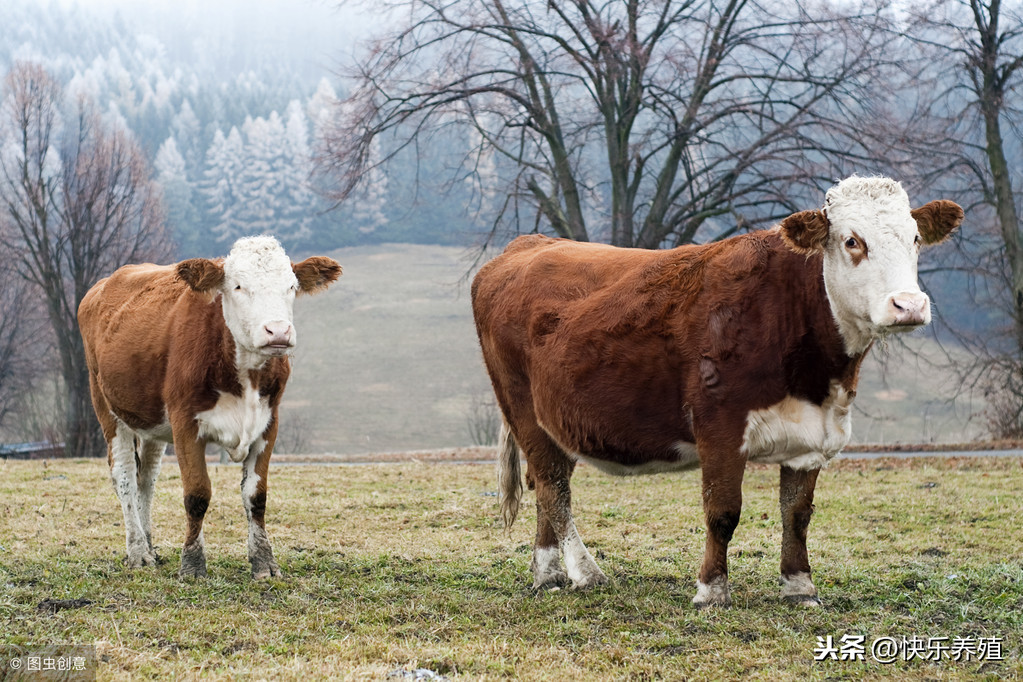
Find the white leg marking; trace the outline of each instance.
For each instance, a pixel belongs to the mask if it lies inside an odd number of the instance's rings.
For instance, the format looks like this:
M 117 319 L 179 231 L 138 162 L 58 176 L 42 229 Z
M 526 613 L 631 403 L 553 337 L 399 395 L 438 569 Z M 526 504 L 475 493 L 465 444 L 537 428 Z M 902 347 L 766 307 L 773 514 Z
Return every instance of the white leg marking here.
M 598 566 L 580 538 L 574 523 L 570 519 L 565 537 L 560 544 L 561 550 L 563 551 L 568 575 L 571 580 L 575 589 L 584 589 L 594 585 L 606 583 L 608 579 Z
M 140 522 L 151 552 L 156 556 L 156 554 L 152 540 L 151 519 L 151 510 L 156 482 L 158 478 L 166 446 L 165 444 L 139 438 L 141 442 L 139 462 L 140 466 L 137 477 L 139 509 Z
M 248 522 L 248 555 L 254 579 L 262 579 L 282 575 L 274 559 L 270 540 L 264 528 L 255 521 L 252 514 L 253 498 L 257 494 L 260 477 L 255 471 L 256 460 L 262 451 L 262 446 L 257 448 L 253 446 L 243 464 L 243 474 L 241 484 L 241 494 Z M 262 438 L 258 442 L 263 443 Z
M 702 582 L 697 579 L 697 593 L 693 600 L 693 604 L 700 608 L 715 606 L 729 606 L 731 603 L 728 584 L 727 577 L 722 575 L 714 579 L 708 584 Z
M 547 587 L 558 589 L 567 582 L 567 576 L 561 562 L 559 547 L 534 547 L 531 569 L 534 576 L 533 589 L 541 589 Z
M 800 572 L 790 576 L 782 575 L 780 581 L 782 587 L 781 596 L 784 600 L 804 606 L 815 607 L 821 605 L 817 592 L 809 573 Z
M 156 564 L 156 559 L 151 550 L 145 529 L 143 525 L 137 480 L 137 468 L 135 458 L 135 435 L 130 429 L 122 424 L 117 424 L 115 437 L 111 443 L 112 458 L 110 474 L 117 495 L 121 504 L 124 521 L 126 542 L 126 562 L 129 567 L 136 567 Z

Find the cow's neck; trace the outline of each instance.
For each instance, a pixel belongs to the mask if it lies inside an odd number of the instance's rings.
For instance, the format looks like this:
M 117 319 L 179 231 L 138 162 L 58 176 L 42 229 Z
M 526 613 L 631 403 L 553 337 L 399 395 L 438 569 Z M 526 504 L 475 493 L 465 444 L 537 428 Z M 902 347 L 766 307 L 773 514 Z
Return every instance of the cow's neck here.
M 855 396 L 860 366 L 873 341 L 873 337 L 862 338 L 856 325 L 852 324 L 840 316 L 828 292 L 827 280 L 822 257 L 818 256 L 804 261 L 809 267 L 809 272 L 816 285 L 809 288 L 810 299 L 807 303 L 813 311 L 810 317 L 811 334 L 814 345 L 821 349 L 832 374 L 831 380 L 840 383 L 851 399 Z
M 830 276 L 826 264 L 822 263 L 823 280 L 829 307 L 833 318 L 843 341 L 846 353 L 852 357 L 861 356 L 867 352 L 872 345 L 876 337 L 869 321 L 864 321 L 861 315 L 857 315 L 845 309 L 837 303 L 837 298 L 831 293 L 844 284 L 840 281 L 834 281 L 836 277 Z
M 262 354 L 243 350 L 235 345 L 234 361 L 240 377 L 248 376 L 250 372 L 258 372 L 264 368 L 269 358 Z
M 235 379 L 239 395 L 247 386 L 258 385 L 258 378 L 254 378 L 252 374 L 257 374 L 265 368 L 269 359 L 267 356 L 242 349 L 234 340 L 232 333 L 226 323 L 222 311 L 218 311 L 216 323 L 219 328 L 221 337 L 219 355 L 222 368 L 221 374 L 226 380 Z

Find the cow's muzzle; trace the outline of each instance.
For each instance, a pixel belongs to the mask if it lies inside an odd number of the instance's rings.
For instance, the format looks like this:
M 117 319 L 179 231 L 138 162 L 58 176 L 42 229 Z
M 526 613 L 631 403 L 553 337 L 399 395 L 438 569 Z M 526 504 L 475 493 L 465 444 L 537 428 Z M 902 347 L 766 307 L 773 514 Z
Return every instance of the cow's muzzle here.
M 909 329 L 930 323 L 930 313 L 929 298 L 921 292 L 902 292 L 893 295 L 889 298 L 888 307 L 891 327 Z
M 293 327 L 290 322 L 284 321 L 272 321 L 264 324 L 263 327 L 265 333 L 264 342 L 260 348 L 261 352 L 268 355 L 275 356 L 286 355 L 295 346 Z

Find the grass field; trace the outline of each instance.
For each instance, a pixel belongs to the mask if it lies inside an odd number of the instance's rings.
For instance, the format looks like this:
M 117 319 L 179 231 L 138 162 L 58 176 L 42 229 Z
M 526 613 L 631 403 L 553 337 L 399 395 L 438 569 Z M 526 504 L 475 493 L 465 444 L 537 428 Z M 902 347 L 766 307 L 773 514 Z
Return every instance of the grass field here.
M 1023 462 L 1012 458 L 840 461 L 821 473 L 809 545 L 823 609 L 809 610 L 780 603 L 776 581 L 780 540 L 775 467 L 751 467 L 746 474 L 744 513 L 730 550 L 733 608 L 698 612 L 690 604 L 704 539 L 697 472 L 630 479 L 612 479 L 581 465 L 574 480 L 574 503 L 579 530 L 611 581 L 588 592 L 531 592 L 529 566 L 533 528 L 532 497 L 510 534 L 496 526 L 495 479 L 491 466 L 412 463 L 347 467 L 297 466 L 271 469 L 268 527 L 284 577 L 255 584 L 249 577 L 237 466 L 212 466 L 214 493 L 205 528 L 210 578 L 181 582 L 176 576 L 184 527 L 180 479 L 173 463 L 166 465 L 154 507 L 154 539 L 165 561 L 154 569 L 124 569 L 122 516 L 102 461 L 0 462 L 0 643 L 39 646 L 57 643 L 97 645 L 100 679 L 400 679 L 403 671 L 425 668 L 452 679 L 899 680 L 1015 679 L 1023 677 L 1023 559 L 1018 519 L 1023 518 Z M 903 660 L 881 665 L 869 653 L 878 637 L 999 642 L 1002 660 Z M 843 635 L 864 636 L 865 660 L 814 660 L 815 649 L 830 635 L 837 647 Z

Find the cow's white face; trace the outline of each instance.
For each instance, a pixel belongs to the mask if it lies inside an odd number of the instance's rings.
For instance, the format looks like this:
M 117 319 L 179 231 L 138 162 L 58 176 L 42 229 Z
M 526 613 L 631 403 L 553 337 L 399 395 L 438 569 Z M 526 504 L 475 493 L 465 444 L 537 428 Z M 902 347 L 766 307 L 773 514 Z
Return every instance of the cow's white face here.
M 296 293 L 322 290 L 340 275 L 341 267 L 331 258 L 313 257 L 293 265 L 276 239 L 269 236 L 240 238 L 234 245 L 229 255 L 222 261 L 194 259 L 180 263 L 177 268 L 179 276 L 194 290 L 215 297 L 219 292 L 225 323 L 233 338 L 240 361 L 247 356 L 257 358 L 253 363 L 241 362 L 246 365 L 261 363 L 258 359 L 286 355 L 295 347 L 297 337 L 293 322 L 293 305 Z
M 848 352 L 852 354 L 863 352 L 874 338 L 890 333 L 910 330 L 928 324 L 931 318 L 929 298 L 920 289 L 917 277 L 917 260 L 921 245 L 942 242 L 962 221 L 962 209 L 950 201 L 935 201 L 913 211 L 901 184 L 886 178 L 862 178 L 854 176 L 843 181 L 828 191 L 823 210 L 795 214 L 782 223 L 782 234 L 794 249 L 804 252 L 823 252 L 823 274 L 828 297 Z
M 298 281 L 289 258 L 275 238 L 265 237 L 244 238 L 236 242 L 223 264 L 224 278 L 221 287 L 223 315 L 237 347 L 243 350 L 271 356 L 288 354 L 294 347 L 297 339 L 293 323 L 293 304 L 298 288 Z

